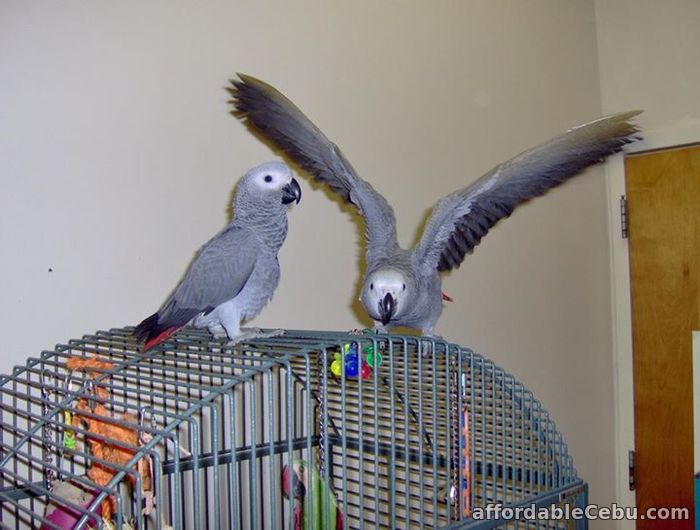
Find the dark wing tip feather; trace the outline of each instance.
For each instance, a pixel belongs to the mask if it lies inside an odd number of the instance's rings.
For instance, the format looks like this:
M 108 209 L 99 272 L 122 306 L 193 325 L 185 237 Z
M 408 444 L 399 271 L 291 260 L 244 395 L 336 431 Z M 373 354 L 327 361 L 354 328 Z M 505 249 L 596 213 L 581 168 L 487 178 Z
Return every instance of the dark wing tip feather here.
M 326 185 L 347 202 L 354 203 L 351 198 L 351 185 L 334 172 L 333 164 L 342 164 L 351 170 L 348 162 L 340 153 L 336 145 L 326 138 L 323 134 L 294 103 L 278 90 L 267 83 L 249 75 L 238 73 L 238 79 L 232 79 L 228 89 L 232 97 L 231 103 L 234 108 L 231 113 L 246 124 L 256 136 L 275 150 L 280 151 L 321 183 Z
M 201 311 L 188 308 L 179 308 L 171 311 L 166 309 L 167 316 L 164 316 L 162 312 L 156 312 L 145 319 L 134 328 L 133 335 L 140 341 L 150 341 L 168 330 L 178 329 L 185 325 L 196 315 Z
M 640 114 L 640 109 L 605 116 L 586 124 L 575 127 L 563 135 L 506 162 L 495 169 L 493 175 L 498 176 L 499 168 L 510 174 L 508 178 L 496 181 L 488 193 L 474 197 L 469 213 L 454 220 L 454 228 L 444 243 L 437 264 L 438 271 L 443 272 L 459 266 L 467 253 L 471 253 L 490 229 L 500 220 L 509 216 L 519 204 L 541 195 L 576 175 L 589 166 L 602 162 L 609 156 L 623 150 L 626 145 L 641 139 L 638 126 L 629 120 Z M 562 153 L 538 167 L 541 155 L 548 159 L 549 152 L 563 145 Z M 566 143 L 576 139 L 581 143 L 573 148 Z
M 139 323 L 135 328 L 132 334 L 140 341 L 146 340 L 152 336 L 159 334 L 157 333 L 153 333 L 154 329 L 158 326 L 159 313 L 154 313 Z

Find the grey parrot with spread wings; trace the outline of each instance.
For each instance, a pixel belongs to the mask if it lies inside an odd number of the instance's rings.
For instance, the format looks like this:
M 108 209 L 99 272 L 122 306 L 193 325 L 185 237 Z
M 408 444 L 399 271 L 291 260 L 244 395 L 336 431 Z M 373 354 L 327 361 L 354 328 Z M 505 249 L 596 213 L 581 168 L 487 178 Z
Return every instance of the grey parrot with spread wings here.
M 366 272 L 359 299 L 379 330 L 396 327 L 408 327 L 420 330 L 425 335 L 431 335 L 444 307 L 440 273 L 455 269 L 499 220 L 510 215 L 518 205 L 547 191 L 579 173 L 585 168 L 620 150 L 635 139 L 638 129 L 630 120 L 642 111 L 631 111 L 610 115 L 574 128 L 495 167 L 470 185 L 443 198 L 434 207 L 418 243 L 408 251 L 398 245 L 394 212 L 384 197 L 359 176 L 337 146 L 328 139 L 290 100 L 269 84 L 248 75 L 238 74 L 239 80 L 232 80 L 235 113 L 285 153 L 318 181 L 325 184 L 345 201 L 355 206 L 364 219 L 366 227 Z
M 241 330 L 240 323 L 255 317 L 273 296 L 280 278 L 280 268 L 277 255 L 287 235 L 287 211 L 289 203 L 301 201 L 301 190 L 289 167 L 281 162 L 269 162 L 249 170 L 238 183 L 234 199 L 232 220 L 223 230 L 201 247 L 183 278 L 157 312 L 142 321 L 134 330 L 134 335 L 144 342 L 143 351 L 154 348 L 184 326 L 190 323 L 196 327 L 205 328 L 217 336 L 225 333 L 232 343 L 262 335 L 258 330 Z

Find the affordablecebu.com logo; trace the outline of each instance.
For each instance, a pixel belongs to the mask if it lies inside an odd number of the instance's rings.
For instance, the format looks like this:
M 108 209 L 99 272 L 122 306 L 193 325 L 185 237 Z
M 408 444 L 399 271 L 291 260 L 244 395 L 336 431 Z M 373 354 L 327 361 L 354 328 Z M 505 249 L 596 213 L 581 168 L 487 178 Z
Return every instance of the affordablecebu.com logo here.
M 537 507 L 537 505 L 510 507 L 499 504 L 489 504 L 484 507 L 473 507 L 472 517 L 476 520 L 527 520 L 534 521 L 557 520 L 578 520 L 582 519 L 595 520 L 689 520 L 689 508 L 671 507 L 654 507 L 641 511 L 634 507 L 624 507 L 613 504 L 609 506 L 588 505 L 584 507 L 578 507 L 570 505 L 553 505 Z

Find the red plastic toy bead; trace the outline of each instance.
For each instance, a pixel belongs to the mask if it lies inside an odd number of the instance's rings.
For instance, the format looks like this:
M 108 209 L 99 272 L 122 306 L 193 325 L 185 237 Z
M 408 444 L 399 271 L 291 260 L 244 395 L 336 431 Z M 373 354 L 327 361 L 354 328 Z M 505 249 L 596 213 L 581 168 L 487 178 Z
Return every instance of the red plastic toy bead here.
M 362 365 L 361 372 L 361 376 L 362 380 L 366 380 L 371 377 L 372 371 L 371 367 L 368 364 L 364 363 Z

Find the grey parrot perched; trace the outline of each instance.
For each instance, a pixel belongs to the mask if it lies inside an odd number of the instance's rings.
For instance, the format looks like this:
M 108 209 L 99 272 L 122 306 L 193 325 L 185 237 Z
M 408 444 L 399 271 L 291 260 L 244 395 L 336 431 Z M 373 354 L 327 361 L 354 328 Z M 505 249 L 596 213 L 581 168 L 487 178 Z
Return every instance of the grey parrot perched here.
M 301 199 L 301 188 L 287 165 L 280 162 L 268 162 L 249 170 L 238 183 L 233 202 L 233 217 L 229 224 L 200 249 L 180 282 L 158 311 L 141 322 L 134 330 L 134 335 L 144 342 L 143 351 L 151 349 L 191 322 L 195 327 L 206 328 L 216 336 L 226 334 L 232 343 L 260 335 L 258 330 L 241 330 L 240 323 L 255 317 L 272 297 L 280 279 L 280 269 L 277 254 L 286 237 L 288 227 L 287 216 L 288 204 Z
M 258 131 L 320 182 L 325 184 L 345 201 L 355 206 L 364 219 L 366 227 L 366 269 L 360 299 L 378 331 L 401 326 L 420 330 L 425 335 L 431 335 L 444 307 L 440 273 L 455 269 L 499 220 L 510 215 L 519 204 L 541 195 L 635 140 L 638 128 L 629 121 L 642 111 L 631 111 L 606 116 L 574 128 L 495 167 L 470 185 L 443 198 L 435 205 L 418 243 L 408 251 L 398 245 L 394 212 L 384 197 L 359 176 L 337 146 L 328 139 L 290 100 L 269 84 L 248 75 L 238 74 L 239 80 L 232 80 L 234 113 Z

